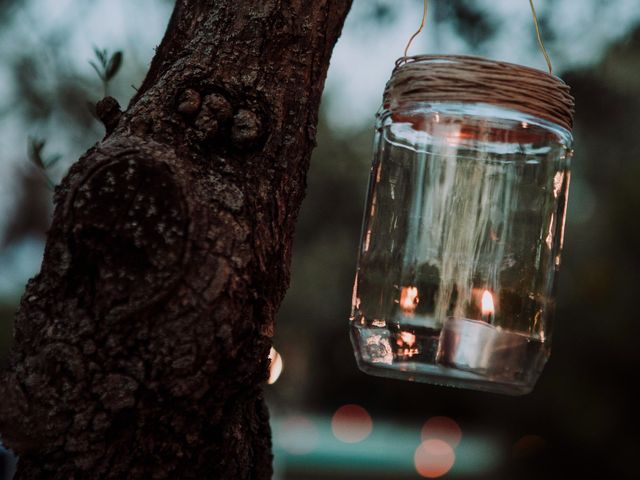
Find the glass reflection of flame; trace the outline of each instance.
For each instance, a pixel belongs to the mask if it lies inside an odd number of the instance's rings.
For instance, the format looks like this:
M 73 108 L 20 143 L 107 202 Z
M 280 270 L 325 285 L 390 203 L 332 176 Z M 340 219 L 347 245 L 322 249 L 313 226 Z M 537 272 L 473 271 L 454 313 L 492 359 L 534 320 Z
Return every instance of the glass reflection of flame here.
M 411 286 L 407 287 L 403 287 L 401 291 L 400 299 L 399 304 L 402 311 L 406 314 L 412 314 L 414 313 L 419 302 L 418 291 L 417 287 Z

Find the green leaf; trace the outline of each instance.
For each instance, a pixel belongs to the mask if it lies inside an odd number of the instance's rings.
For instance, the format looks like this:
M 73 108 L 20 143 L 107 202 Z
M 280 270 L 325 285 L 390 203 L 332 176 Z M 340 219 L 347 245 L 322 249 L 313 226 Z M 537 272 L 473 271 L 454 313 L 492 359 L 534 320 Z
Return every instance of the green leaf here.
M 33 137 L 29 137 L 28 142 L 28 158 L 39 170 L 52 191 L 56 186 L 47 173 L 47 169 L 56 164 L 62 157 L 61 155 L 51 155 L 47 160 L 43 160 L 43 152 L 46 144 L 46 140 Z
M 123 53 L 120 51 L 116 51 L 111 57 L 106 68 L 105 73 L 105 80 L 108 81 L 112 79 L 118 72 L 122 64 L 123 57 Z
M 108 54 L 106 49 L 101 50 L 94 46 L 94 52 L 99 61 L 103 68 L 105 70 L 108 62 Z
M 105 79 L 102 69 L 99 68 L 94 61 L 90 60 L 89 63 L 93 68 L 96 72 L 100 79 L 101 79 L 104 83 Z
M 45 168 L 43 159 L 42 158 L 42 151 L 45 145 L 46 141 L 37 138 L 33 138 L 29 137 L 29 143 L 28 156 L 31 162 L 41 169 Z

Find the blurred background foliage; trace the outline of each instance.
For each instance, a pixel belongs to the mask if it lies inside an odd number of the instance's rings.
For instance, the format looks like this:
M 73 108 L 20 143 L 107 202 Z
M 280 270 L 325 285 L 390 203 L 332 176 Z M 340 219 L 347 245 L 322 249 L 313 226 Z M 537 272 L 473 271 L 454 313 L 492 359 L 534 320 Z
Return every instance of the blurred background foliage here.
M 275 345 L 284 360 L 284 374 L 267 389 L 272 415 L 277 479 L 416 479 L 422 476 L 471 479 L 637 478 L 640 420 L 632 389 L 640 367 L 640 313 L 634 313 L 640 282 L 640 21 L 640 4 L 633 0 L 538 0 L 543 31 L 559 74 L 572 86 L 577 101 L 576 146 L 552 358 L 532 395 L 514 398 L 369 377 L 357 371 L 346 330 L 362 211 L 370 161 L 373 116 L 396 57 L 420 20 L 422 0 L 356 0 L 332 61 L 305 200 L 296 233 L 291 287 L 279 314 Z M 12 321 L 26 280 L 38 271 L 51 212 L 51 192 L 43 172 L 28 160 L 30 140 L 41 139 L 46 158 L 61 157 L 46 174 L 57 183 L 71 163 L 104 134 L 90 108 L 103 94 L 103 85 L 89 64 L 95 47 L 124 52 L 123 68 L 110 84 L 110 92 L 124 106 L 140 83 L 170 14 L 172 1 L 0 0 L 0 358 L 4 359 L 11 342 Z M 526 0 L 432 0 L 428 26 L 412 52 L 473 53 L 545 68 L 537 48 Z M 414 456 L 426 420 L 446 416 L 443 439 L 460 429 L 460 443 L 450 442 L 454 457 L 441 456 L 442 470 L 416 469 Z M 333 414 L 348 403 L 361 406 L 345 418 Z M 0 452 L 0 480 L 11 456 Z M 344 439 L 340 427 L 363 435 Z

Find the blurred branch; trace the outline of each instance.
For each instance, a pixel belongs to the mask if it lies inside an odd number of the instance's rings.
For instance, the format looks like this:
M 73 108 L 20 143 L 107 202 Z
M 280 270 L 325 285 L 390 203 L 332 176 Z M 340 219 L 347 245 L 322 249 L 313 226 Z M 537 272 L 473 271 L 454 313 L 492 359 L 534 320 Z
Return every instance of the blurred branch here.
M 41 173 L 46 181 L 48 186 L 52 191 L 55 187 L 55 184 L 49 175 L 48 170 L 57 164 L 62 157 L 60 154 L 53 154 L 46 156 L 44 154 L 44 149 L 46 145 L 46 140 L 33 137 L 30 137 L 28 141 L 29 142 L 28 149 L 28 158 L 36 167 Z

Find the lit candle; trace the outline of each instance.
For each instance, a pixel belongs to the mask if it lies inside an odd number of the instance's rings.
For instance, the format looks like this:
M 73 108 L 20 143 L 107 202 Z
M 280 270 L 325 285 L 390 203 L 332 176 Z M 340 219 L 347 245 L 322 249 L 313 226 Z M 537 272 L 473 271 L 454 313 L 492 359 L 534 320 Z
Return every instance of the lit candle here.
M 495 311 L 493 297 L 489 290 L 484 290 L 481 301 L 481 308 L 482 320 L 488 323 L 493 323 Z
M 450 318 L 445 322 L 440 337 L 437 358 L 440 363 L 466 370 L 471 370 L 481 373 L 499 373 L 508 365 L 520 365 L 525 361 L 527 342 L 527 337 L 521 334 L 507 331 L 493 325 L 495 317 L 495 308 L 493 296 L 489 290 L 484 290 L 480 299 L 481 320 L 462 318 Z

